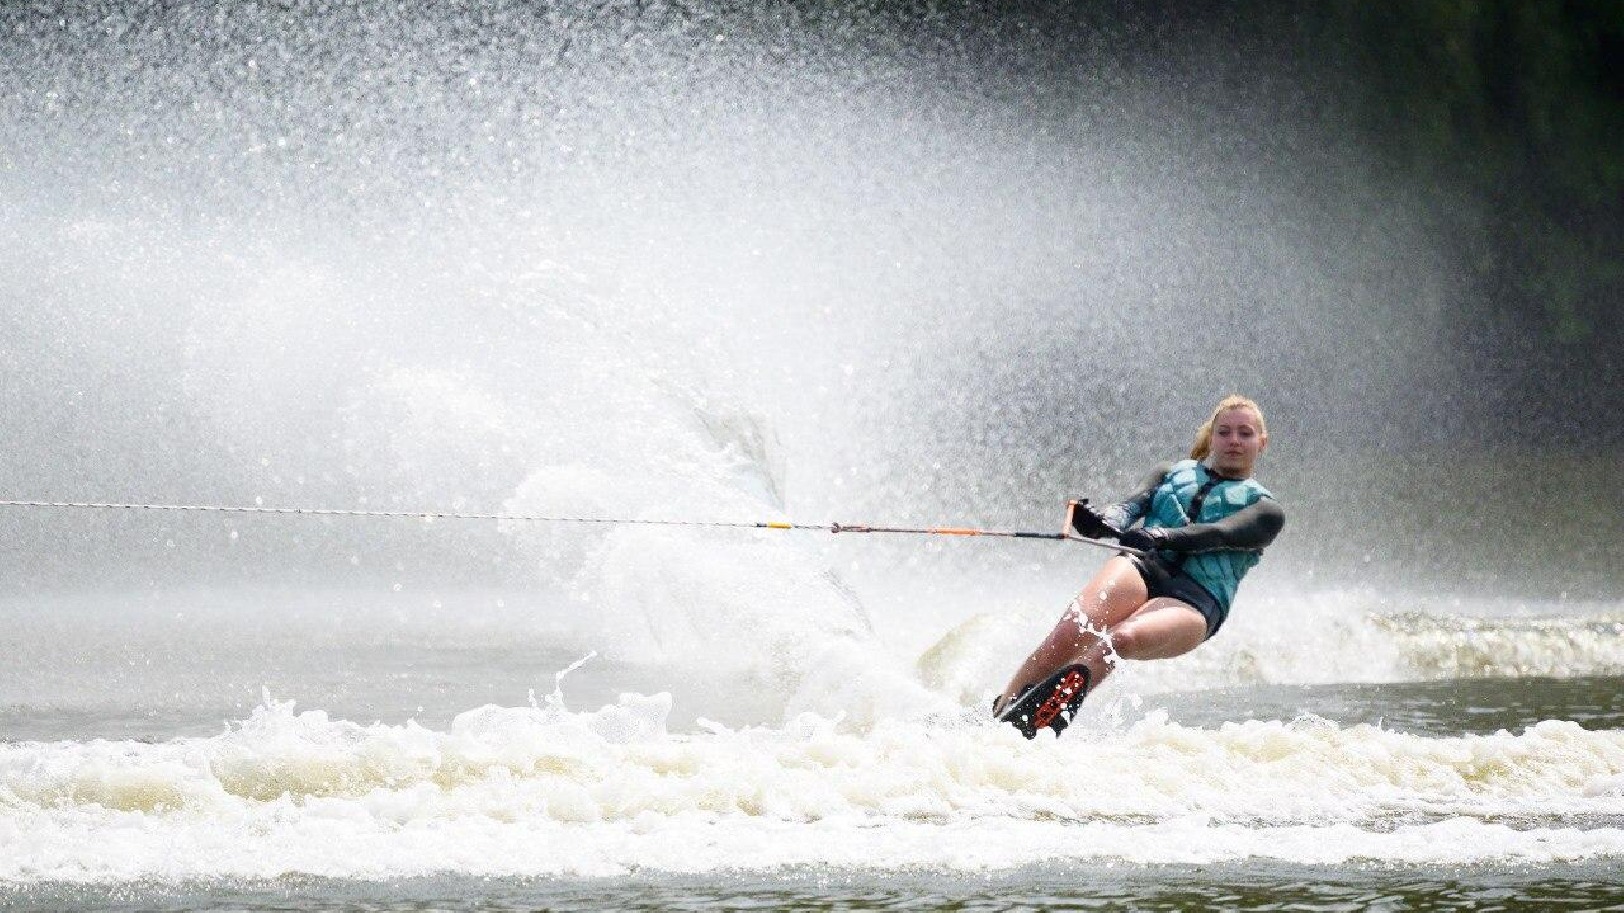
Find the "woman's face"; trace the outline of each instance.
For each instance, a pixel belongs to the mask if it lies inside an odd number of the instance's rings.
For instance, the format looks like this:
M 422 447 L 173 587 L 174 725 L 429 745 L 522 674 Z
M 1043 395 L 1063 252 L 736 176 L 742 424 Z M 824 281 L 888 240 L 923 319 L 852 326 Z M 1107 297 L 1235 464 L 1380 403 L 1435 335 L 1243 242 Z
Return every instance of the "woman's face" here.
M 1262 430 L 1261 423 L 1256 413 L 1247 407 L 1236 407 L 1220 412 L 1213 425 L 1208 465 L 1223 475 L 1237 478 L 1251 475 L 1258 456 L 1266 446 L 1267 436 Z

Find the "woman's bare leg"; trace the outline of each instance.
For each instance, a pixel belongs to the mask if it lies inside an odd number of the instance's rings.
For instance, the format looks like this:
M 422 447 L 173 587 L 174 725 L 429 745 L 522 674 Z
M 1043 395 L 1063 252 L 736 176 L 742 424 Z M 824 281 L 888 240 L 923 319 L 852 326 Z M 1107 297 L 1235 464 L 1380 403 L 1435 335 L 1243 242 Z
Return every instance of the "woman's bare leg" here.
M 1195 608 L 1180 600 L 1159 596 L 1147 602 L 1127 619 L 1109 629 L 1109 642 L 1100 639 L 1077 660 L 1090 670 L 1090 688 L 1096 686 L 1116 668 L 1120 659 L 1147 660 L 1172 658 L 1191 651 L 1207 640 L 1206 620 Z
M 1111 630 L 1111 639 L 1117 652 L 1122 658 L 1134 660 L 1167 659 L 1188 653 L 1207 640 L 1207 621 L 1192 605 L 1173 598 L 1159 597 L 1148 602 L 1128 619 Z
M 1146 602 L 1148 593 L 1136 567 L 1128 559 L 1118 556 L 1108 561 L 1067 609 L 1046 638 L 1027 658 L 1012 677 L 996 703 L 1001 708 L 1027 687 L 1039 683 L 1059 669 L 1076 662 L 1086 662 L 1096 681 L 1105 675 L 1109 651 L 1098 635 L 1131 618 Z

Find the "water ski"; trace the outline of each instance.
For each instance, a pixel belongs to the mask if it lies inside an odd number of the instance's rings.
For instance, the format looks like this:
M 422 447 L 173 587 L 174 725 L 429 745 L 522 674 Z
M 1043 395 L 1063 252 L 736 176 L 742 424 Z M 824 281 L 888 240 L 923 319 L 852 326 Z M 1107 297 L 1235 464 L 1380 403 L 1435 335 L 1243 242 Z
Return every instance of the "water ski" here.
M 1090 685 L 1091 675 L 1085 666 L 1078 664 L 1064 667 L 1037 685 L 1026 688 L 1010 705 L 995 713 L 997 720 L 1013 724 L 1027 740 L 1034 739 L 1041 728 L 1052 728 L 1058 737 L 1071 722 Z

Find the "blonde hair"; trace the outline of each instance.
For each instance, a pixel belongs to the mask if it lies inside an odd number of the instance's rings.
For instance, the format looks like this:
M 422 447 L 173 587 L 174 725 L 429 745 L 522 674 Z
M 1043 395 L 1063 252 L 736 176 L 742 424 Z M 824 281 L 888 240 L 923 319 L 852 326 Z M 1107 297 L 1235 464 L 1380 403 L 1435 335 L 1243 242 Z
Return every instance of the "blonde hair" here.
M 1199 428 L 1190 452 L 1190 458 L 1196 460 L 1204 460 L 1210 453 L 1213 428 L 1219 416 L 1230 409 L 1239 408 L 1250 409 L 1256 416 L 1260 435 L 1267 437 L 1266 426 L 1262 410 L 1253 400 L 1239 395 L 1229 395 L 1220 402 L 1203 425 Z

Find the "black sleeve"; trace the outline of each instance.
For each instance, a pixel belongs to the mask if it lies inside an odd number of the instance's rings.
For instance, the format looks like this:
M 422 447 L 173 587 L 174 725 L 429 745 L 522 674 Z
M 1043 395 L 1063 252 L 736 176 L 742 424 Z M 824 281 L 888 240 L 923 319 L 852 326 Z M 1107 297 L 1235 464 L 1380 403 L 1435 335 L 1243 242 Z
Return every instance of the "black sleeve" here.
M 1107 524 L 1122 532 L 1135 522 L 1143 519 L 1149 509 L 1153 494 L 1173 466 L 1173 463 L 1164 463 L 1157 466 L 1150 475 L 1146 477 L 1136 492 L 1120 502 L 1104 509 L 1100 514 Z
M 1162 548 L 1183 552 L 1199 552 L 1224 549 L 1261 549 L 1270 544 L 1284 526 L 1284 511 L 1273 499 L 1265 498 L 1214 523 L 1200 523 L 1158 530 L 1162 537 Z

